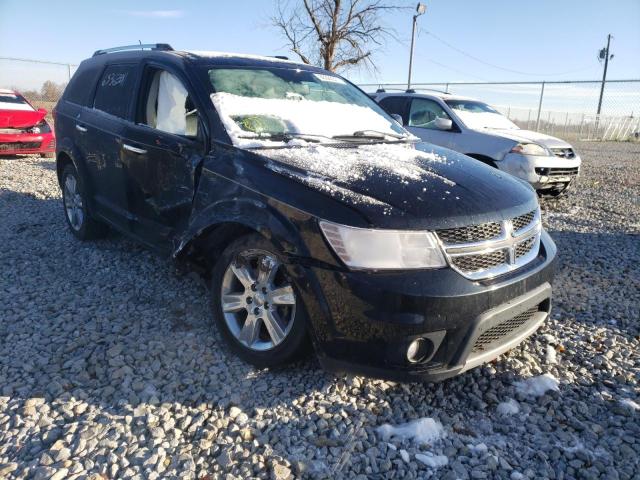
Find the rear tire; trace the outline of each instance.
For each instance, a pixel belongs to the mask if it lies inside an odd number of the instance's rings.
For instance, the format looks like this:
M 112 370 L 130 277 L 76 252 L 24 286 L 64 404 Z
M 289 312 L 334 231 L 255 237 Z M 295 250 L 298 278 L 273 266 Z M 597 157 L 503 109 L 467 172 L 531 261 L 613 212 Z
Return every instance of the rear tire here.
M 220 331 L 230 347 L 244 360 L 260 368 L 279 366 L 290 362 L 299 357 L 307 343 L 306 338 L 307 319 L 302 301 L 284 267 L 279 252 L 270 242 L 258 234 L 249 234 L 235 240 L 225 249 L 212 270 L 210 292 L 213 317 Z
M 79 239 L 83 241 L 88 240 L 102 238 L 108 233 L 108 227 L 104 224 L 92 218 L 89 213 L 87 207 L 87 197 L 85 187 L 80 176 L 72 164 L 67 164 L 64 168 L 61 177 L 61 186 L 63 197 L 63 207 L 67 224 L 72 233 Z

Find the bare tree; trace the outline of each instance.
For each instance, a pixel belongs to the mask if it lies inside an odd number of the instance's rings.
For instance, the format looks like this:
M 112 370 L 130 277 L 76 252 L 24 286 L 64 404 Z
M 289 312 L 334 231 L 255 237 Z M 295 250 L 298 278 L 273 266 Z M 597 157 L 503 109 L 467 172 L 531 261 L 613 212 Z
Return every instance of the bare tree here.
M 384 26 L 380 16 L 386 11 L 401 8 L 378 0 L 297 0 L 293 8 L 287 3 L 278 2 L 278 15 L 272 18 L 273 25 L 278 28 L 287 40 L 290 48 L 304 63 L 320 65 L 331 71 L 362 64 L 373 66 L 372 57 L 372 49 L 381 46 L 387 37 L 394 36 L 392 31 Z

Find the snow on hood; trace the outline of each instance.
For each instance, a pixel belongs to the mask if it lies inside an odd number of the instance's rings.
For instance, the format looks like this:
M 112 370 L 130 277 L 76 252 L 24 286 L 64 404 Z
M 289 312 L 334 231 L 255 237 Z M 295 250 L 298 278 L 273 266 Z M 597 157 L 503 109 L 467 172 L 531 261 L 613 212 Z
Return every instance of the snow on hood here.
M 224 92 L 219 92 L 211 95 L 212 102 L 217 111 L 226 130 L 235 146 L 242 148 L 257 148 L 265 146 L 291 146 L 308 143 L 300 140 L 293 140 L 287 143 L 277 142 L 261 139 L 258 134 L 244 130 L 233 120 L 234 116 L 252 115 L 274 117 L 282 121 L 288 132 L 292 132 L 330 137 L 338 135 L 350 135 L 356 130 L 374 130 L 396 135 L 398 134 L 392 128 L 393 123 L 370 108 L 351 104 L 325 101 L 312 101 L 300 99 L 280 99 L 260 98 L 240 96 Z
M 501 172 L 453 151 L 425 143 L 387 143 L 347 146 L 336 146 L 309 144 L 303 147 L 262 149 L 251 152 L 263 158 L 267 168 L 335 199 L 362 209 L 372 222 L 385 228 L 404 228 L 400 219 L 413 218 L 411 225 L 415 228 L 417 219 L 425 229 L 434 224 L 443 229 L 467 221 L 471 215 L 480 223 L 502 217 L 509 218 L 536 207 L 537 200 L 530 186 Z M 434 208 L 434 201 L 440 206 Z
M 529 130 L 516 129 L 514 130 L 507 130 L 491 131 L 492 134 L 511 139 L 518 142 L 533 142 L 549 148 L 570 148 L 572 145 L 561 139 L 541 133 Z
M 45 111 L 36 111 L 30 108 L 29 110 L 17 109 L 0 109 L 0 128 L 19 128 L 30 127 L 36 125 L 45 117 L 46 113 Z

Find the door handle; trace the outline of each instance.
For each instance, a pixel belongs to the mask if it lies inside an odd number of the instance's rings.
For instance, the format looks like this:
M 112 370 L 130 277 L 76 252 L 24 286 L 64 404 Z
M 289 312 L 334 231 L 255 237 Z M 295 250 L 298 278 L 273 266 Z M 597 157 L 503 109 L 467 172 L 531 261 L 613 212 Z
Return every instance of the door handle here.
M 148 150 L 139 148 L 126 144 L 122 144 L 123 149 L 124 149 L 133 153 L 140 154 L 146 154 Z
M 83 133 L 87 132 L 87 128 L 82 126 L 83 125 L 76 124 L 75 126 L 76 130 L 81 131 L 79 132 Z

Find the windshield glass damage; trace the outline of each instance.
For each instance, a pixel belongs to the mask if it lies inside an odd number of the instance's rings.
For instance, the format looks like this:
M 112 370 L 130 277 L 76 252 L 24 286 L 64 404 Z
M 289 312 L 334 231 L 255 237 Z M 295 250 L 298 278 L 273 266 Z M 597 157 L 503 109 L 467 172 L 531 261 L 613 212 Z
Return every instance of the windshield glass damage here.
M 316 143 L 355 142 L 360 143 L 383 142 L 404 142 L 413 138 L 372 100 L 356 88 L 338 76 L 312 72 L 295 68 L 213 68 L 208 70 L 208 77 L 214 91 L 211 95 L 212 102 L 234 144 L 244 148 L 259 148 L 285 145 L 289 146 Z

